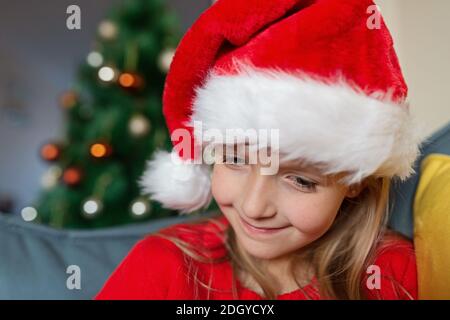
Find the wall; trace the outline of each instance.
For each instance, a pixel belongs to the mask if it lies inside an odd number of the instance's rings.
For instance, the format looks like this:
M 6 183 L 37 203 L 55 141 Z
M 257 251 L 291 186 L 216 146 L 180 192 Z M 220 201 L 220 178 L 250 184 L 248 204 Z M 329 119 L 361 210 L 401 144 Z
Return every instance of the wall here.
M 377 2 L 386 21 L 392 32 L 400 62 L 409 88 L 409 97 L 412 112 L 426 126 L 426 133 L 430 134 L 450 121 L 450 104 L 446 97 L 450 92 L 450 0 L 432 0 L 428 1 L 418 0 L 378 0 Z

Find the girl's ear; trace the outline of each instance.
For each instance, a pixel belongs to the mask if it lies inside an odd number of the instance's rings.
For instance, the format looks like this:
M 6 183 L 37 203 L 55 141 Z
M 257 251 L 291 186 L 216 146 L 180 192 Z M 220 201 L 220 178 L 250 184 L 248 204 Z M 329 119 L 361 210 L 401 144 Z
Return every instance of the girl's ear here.
M 357 197 L 366 186 L 367 184 L 366 180 L 365 180 L 361 182 L 362 183 L 351 185 L 348 189 L 348 190 L 346 194 L 346 198 L 353 198 Z

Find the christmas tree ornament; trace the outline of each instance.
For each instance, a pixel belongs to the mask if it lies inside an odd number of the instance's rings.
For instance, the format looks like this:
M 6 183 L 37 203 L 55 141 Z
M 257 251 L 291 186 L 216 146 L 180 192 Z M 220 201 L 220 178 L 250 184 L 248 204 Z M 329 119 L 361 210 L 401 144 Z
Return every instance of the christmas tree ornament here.
M 72 167 L 69 167 L 64 170 L 62 178 L 64 182 L 65 183 L 69 186 L 74 186 L 78 185 L 81 181 L 83 175 L 82 170 L 78 167 L 74 166 L 70 166 Z
M 105 142 L 97 142 L 90 145 L 90 155 L 94 158 L 105 158 L 109 157 L 112 153 L 112 149 L 111 145 Z
M 101 37 L 106 40 L 114 40 L 117 36 L 118 32 L 118 28 L 116 24 L 113 22 L 109 20 L 104 20 L 99 24 L 98 28 L 98 32 Z
M 44 189 L 50 189 L 54 187 L 56 185 L 62 174 L 62 171 L 60 167 L 56 165 L 55 165 L 53 166 L 52 166 L 42 175 L 41 180 L 41 184 Z
M 103 58 L 102 54 L 96 51 L 93 51 L 89 53 L 86 59 L 88 64 L 92 67 L 96 68 L 100 67 L 103 63 Z
M 98 71 L 98 75 L 99 79 L 103 81 L 108 83 L 117 80 L 118 72 L 116 69 L 110 66 L 102 66 Z
M 103 209 L 103 205 L 101 201 L 95 197 L 92 197 L 85 200 L 82 205 L 82 212 L 84 216 L 90 218 L 94 218 L 101 213 Z
M 166 48 L 161 52 L 159 57 L 158 60 L 158 65 L 161 71 L 165 73 L 167 73 L 169 70 L 175 53 L 175 49 L 171 48 Z
M 144 85 L 144 81 L 142 77 L 139 75 L 135 73 L 127 72 L 123 72 L 119 77 L 118 81 L 120 86 L 125 89 L 136 90 L 142 89 Z
M 151 212 L 151 206 L 148 200 L 145 199 L 140 197 L 133 201 L 130 206 L 130 212 L 132 216 L 137 218 L 149 215 Z
M 129 122 L 129 130 L 132 136 L 139 137 L 141 137 L 147 135 L 150 130 L 151 126 L 150 121 L 144 116 L 140 114 L 136 114 L 131 117 L 131 118 Z
M 25 221 L 29 222 L 35 220 L 38 214 L 37 209 L 31 206 L 27 206 L 29 207 L 26 207 L 21 210 L 21 216 L 23 219 Z
M 69 90 L 60 95 L 59 102 L 59 103 L 62 108 L 67 110 L 71 109 L 77 104 L 79 100 L 79 96 L 78 95 L 75 91 L 71 90 Z
M 44 145 L 43 145 L 40 150 L 40 154 L 42 159 L 49 162 L 54 162 L 58 160 L 61 154 L 61 148 L 58 144 L 52 143 L 48 143 Z

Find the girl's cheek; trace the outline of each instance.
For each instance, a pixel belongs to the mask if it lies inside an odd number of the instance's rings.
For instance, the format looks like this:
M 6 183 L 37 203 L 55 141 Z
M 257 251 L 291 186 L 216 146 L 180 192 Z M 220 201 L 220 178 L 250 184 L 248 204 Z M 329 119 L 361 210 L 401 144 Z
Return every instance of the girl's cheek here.
M 240 191 L 238 187 L 242 185 L 242 178 L 235 174 L 228 169 L 223 166 L 225 165 L 215 164 L 213 170 L 211 185 L 211 191 L 214 198 L 218 204 L 225 205 L 232 205 Z
M 304 195 L 302 200 L 291 201 L 291 206 L 285 209 L 286 215 L 291 224 L 298 230 L 303 233 L 313 236 L 319 236 L 325 233 L 332 225 L 337 215 L 341 202 L 339 198 L 319 197 L 314 198 L 314 195 Z

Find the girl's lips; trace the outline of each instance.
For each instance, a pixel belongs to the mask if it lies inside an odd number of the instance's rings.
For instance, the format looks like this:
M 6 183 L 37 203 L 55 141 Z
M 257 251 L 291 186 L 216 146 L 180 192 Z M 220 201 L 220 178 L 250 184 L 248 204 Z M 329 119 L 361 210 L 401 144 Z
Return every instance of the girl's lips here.
M 262 228 L 256 227 L 252 225 L 247 222 L 241 217 L 239 217 L 242 224 L 246 231 L 252 234 L 272 234 L 288 228 L 288 226 L 284 227 L 276 228 Z

